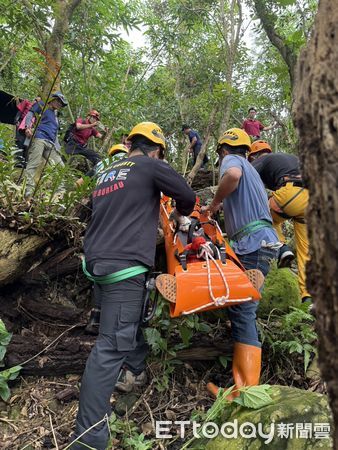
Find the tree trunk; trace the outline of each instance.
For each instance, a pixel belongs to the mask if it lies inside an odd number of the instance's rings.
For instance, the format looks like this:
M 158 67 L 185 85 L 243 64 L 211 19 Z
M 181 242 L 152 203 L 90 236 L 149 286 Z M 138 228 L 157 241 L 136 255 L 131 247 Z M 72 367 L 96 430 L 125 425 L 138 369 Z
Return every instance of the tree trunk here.
M 221 135 L 228 127 L 231 115 L 232 105 L 232 97 L 233 75 L 240 39 L 243 20 L 242 15 L 242 8 L 239 0 L 232 0 L 230 3 L 230 10 L 228 15 L 225 14 L 225 0 L 220 0 L 220 22 L 221 36 L 223 43 L 223 54 L 224 64 L 226 68 L 225 73 L 226 88 L 228 92 L 225 97 L 223 112 L 219 128 L 219 135 Z
M 48 66 L 52 62 L 57 65 L 61 66 L 61 59 L 65 35 L 68 31 L 71 20 L 75 9 L 81 2 L 81 0 L 57 0 L 53 2 L 54 18 L 54 25 L 50 36 L 46 44 L 47 62 Z M 42 87 L 42 94 L 44 98 L 47 97 L 48 93 L 53 82 L 53 77 L 50 71 L 46 71 Z M 55 83 L 54 90 L 60 89 L 60 76 Z
M 301 53 L 297 70 L 297 81 L 295 91 L 294 118 L 299 134 L 299 151 L 303 169 L 304 180 L 309 189 L 308 225 L 311 261 L 307 268 L 307 282 L 309 290 L 313 296 L 317 318 L 316 324 L 319 337 L 319 362 L 323 378 L 326 382 L 335 424 L 334 442 L 336 450 L 338 446 L 338 358 L 337 354 L 338 338 L 338 199 L 337 185 L 338 159 L 338 83 L 337 79 L 338 67 L 338 0 L 321 0 L 315 22 L 314 33 L 305 50 Z
M 78 246 L 69 247 L 70 243 L 66 235 L 55 237 L 51 234 L 49 238 L 43 235 L 33 234 L 22 234 L 10 229 L 4 228 L 0 230 L 0 287 L 20 282 L 20 283 L 28 286 L 33 284 L 38 285 L 42 285 L 56 278 L 61 279 L 68 275 L 82 273 L 81 266 L 81 262 L 78 253 L 82 252 Z M 162 230 L 158 229 L 156 245 L 161 246 L 164 241 Z
M 187 99 L 182 90 L 182 83 L 181 58 L 176 54 L 170 58 L 169 63 L 170 70 L 174 73 L 175 81 L 174 95 L 178 106 L 180 116 L 181 124 L 189 123 L 188 116 L 188 104 Z M 190 144 L 186 142 L 185 136 L 182 132 L 179 136 L 177 150 L 178 148 L 177 156 L 181 168 L 181 172 L 184 177 L 188 169 L 189 159 L 189 150 Z M 180 50 L 180 52 L 184 53 L 184 50 Z
M 116 129 L 114 126 L 112 126 L 105 135 L 101 146 L 100 153 L 105 156 L 108 151 L 109 146 L 110 147 L 113 135 L 115 133 Z
M 187 182 L 191 185 L 202 164 L 204 156 L 205 156 L 208 145 L 210 139 L 212 134 L 212 130 L 214 126 L 215 119 L 217 112 L 217 107 L 215 107 L 211 113 L 210 116 L 209 122 L 204 137 L 203 142 L 200 153 L 198 155 L 195 164 L 191 170 L 187 177 Z

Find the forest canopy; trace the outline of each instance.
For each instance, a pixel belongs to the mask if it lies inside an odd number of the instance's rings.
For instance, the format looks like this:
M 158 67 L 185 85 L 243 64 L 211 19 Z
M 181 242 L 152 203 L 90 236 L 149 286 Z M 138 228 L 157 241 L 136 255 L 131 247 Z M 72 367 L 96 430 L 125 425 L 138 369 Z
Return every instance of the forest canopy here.
M 187 122 L 203 134 L 212 121 L 212 134 L 209 147 L 212 155 L 214 143 L 221 131 L 241 124 L 251 106 L 257 108 L 260 120 L 267 124 L 279 122 L 281 126 L 266 136 L 272 139 L 272 145 L 281 150 L 294 151 L 295 139 L 290 114 L 291 97 L 290 70 L 279 50 L 273 46 L 265 33 L 262 18 L 272 26 L 279 39 L 296 57 L 309 35 L 317 5 L 317 1 L 272 1 L 266 2 L 220 1 L 116 1 L 113 5 L 107 0 L 86 1 L 38 1 L 33 3 L 4 0 L 1 5 L 0 66 L 0 88 L 18 97 L 32 99 L 37 95 L 46 93 L 51 82 L 43 55 L 37 49 L 53 53 L 50 49 L 57 47 L 53 58 L 62 65 L 60 74 L 62 91 L 68 100 L 70 107 L 62 112 L 61 125 L 64 130 L 74 117 L 86 114 L 88 109 L 95 108 L 100 110 L 102 122 L 112 130 L 111 143 L 118 142 L 121 134 L 130 130 L 135 123 L 145 120 L 155 121 L 161 125 L 171 141 L 170 158 L 179 167 L 183 165 L 181 124 Z M 134 46 L 130 43 L 136 29 L 143 34 L 143 45 Z M 68 25 L 60 29 L 59 24 L 66 16 Z

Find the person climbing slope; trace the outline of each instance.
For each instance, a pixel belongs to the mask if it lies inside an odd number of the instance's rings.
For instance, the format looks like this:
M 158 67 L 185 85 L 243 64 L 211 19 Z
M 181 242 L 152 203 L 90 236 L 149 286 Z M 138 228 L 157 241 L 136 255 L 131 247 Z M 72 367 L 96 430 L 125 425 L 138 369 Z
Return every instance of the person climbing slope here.
M 258 174 L 246 159 L 246 152 L 250 149 L 251 141 L 249 136 L 244 130 L 233 128 L 224 132 L 218 141 L 217 152 L 220 159 L 220 182 L 215 195 L 210 205 L 202 208 L 203 212 L 216 213 L 223 204 L 225 230 L 235 252 L 245 269 L 259 269 L 265 277 L 269 271 L 271 262 L 276 258 L 280 245 L 275 231 L 272 226 L 272 220 L 269 209 L 267 195 L 263 184 Z M 257 385 L 259 381 L 261 368 L 261 346 L 256 325 L 256 313 L 258 302 L 251 301 L 232 306 L 227 309 L 234 341 L 234 351 L 232 367 L 233 375 L 236 388 L 246 385 Z M 215 396 L 218 392 L 218 387 L 212 383 L 208 383 L 208 389 Z
M 295 155 L 283 153 L 272 153 L 272 150 L 268 142 L 259 140 L 253 143 L 250 148 L 248 159 L 259 174 L 263 182 L 268 189 L 272 191 L 269 201 L 270 210 L 273 220 L 273 224 L 278 234 L 280 241 L 284 243 L 280 251 L 279 262 L 279 267 L 286 267 L 294 257 L 293 253 L 290 250 L 285 244 L 285 238 L 282 228 L 282 224 L 287 220 L 292 220 L 294 229 L 298 268 L 298 277 L 302 301 L 312 301 L 311 296 L 307 290 L 306 285 L 306 275 L 305 270 L 306 264 L 309 259 L 309 245 L 307 235 L 307 227 L 305 217 L 309 199 L 309 190 L 305 188 L 300 171 L 299 158 Z
M 128 137 L 132 144 L 128 158 L 112 163 L 97 179 L 97 183 L 92 195 L 93 203 L 92 217 L 87 229 L 84 242 L 85 263 L 84 268 L 88 276 L 98 286 L 94 294 L 100 297 L 101 309 L 99 335 L 88 359 L 82 380 L 75 434 L 70 448 L 78 450 L 90 447 L 100 450 L 106 450 L 109 434 L 108 425 L 105 417 L 110 415 L 110 397 L 117 383 L 121 387 L 131 383 L 137 384 L 144 373 L 147 350 L 140 327 L 145 289 L 146 274 L 154 263 L 161 193 L 175 199 L 179 225 L 185 226 L 185 216 L 192 212 L 195 202 L 195 195 L 182 176 L 163 161 L 166 145 L 162 130 L 157 124 L 150 122 L 142 122 L 134 127 Z M 74 442 L 78 437 L 80 442 Z
M 43 113 L 43 104 L 40 102 L 34 104 L 26 116 L 26 126 L 25 133 L 28 139 L 34 138 L 28 150 L 28 159 L 25 172 L 26 182 L 25 197 L 30 202 L 35 189 L 35 175 L 42 159 L 44 159 L 51 165 L 57 165 L 64 166 L 60 152 L 60 146 L 58 140 L 58 136 L 59 124 L 57 116 L 57 111 L 69 104 L 63 95 L 59 90 L 50 96 L 51 97 L 46 108 Z M 38 122 L 33 121 L 34 116 L 38 116 L 42 114 Z M 62 192 L 63 186 L 62 184 L 57 188 L 57 193 Z M 33 125 L 36 125 L 35 133 L 33 138 Z
M 189 153 L 191 153 L 193 157 L 193 165 L 195 165 L 199 153 L 200 153 L 202 146 L 202 141 L 197 131 L 192 129 L 189 125 L 185 124 L 183 125 L 182 126 L 182 131 L 189 139 L 190 144 L 189 149 Z M 204 156 L 201 169 L 204 169 L 209 160 L 208 156 L 204 154 Z
M 102 139 L 103 135 L 96 129 L 99 123 L 100 117 L 99 111 L 92 110 L 88 112 L 86 119 L 77 118 L 67 137 L 65 137 L 66 141 L 66 146 L 65 150 L 68 155 L 81 155 L 88 159 L 93 165 L 97 164 L 101 159 L 100 155 L 96 152 L 88 147 L 88 141 L 93 136 L 96 138 Z

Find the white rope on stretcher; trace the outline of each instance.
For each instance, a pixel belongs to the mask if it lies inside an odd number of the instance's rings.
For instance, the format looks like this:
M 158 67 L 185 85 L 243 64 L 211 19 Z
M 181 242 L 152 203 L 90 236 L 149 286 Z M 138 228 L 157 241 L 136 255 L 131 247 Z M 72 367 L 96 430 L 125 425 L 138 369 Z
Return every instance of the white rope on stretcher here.
M 228 301 L 230 293 L 228 284 L 224 274 L 222 270 L 219 266 L 217 262 L 214 258 L 210 253 L 210 247 L 206 244 L 202 244 L 201 247 L 204 251 L 199 254 L 204 257 L 206 261 L 207 268 L 208 288 L 210 297 L 217 306 L 222 306 Z M 210 259 L 214 264 L 222 279 L 227 294 L 216 298 L 213 294 L 211 276 L 210 263 Z
M 201 245 L 202 250 L 198 255 L 204 257 L 206 261 L 207 268 L 208 288 L 210 297 L 213 301 L 211 302 L 191 310 L 182 312 L 183 315 L 190 314 L 201 310 L 213 305 L 218 306 L 223 306 L 228 303 L 233 303 L 246 302 L 252 300 L 252 297 L 243 298 L 239 299 L 229 299 L 230 292 L 228 284 L 225 276 L 222 270 L 218 263 L 215 259 L 210 253 L 210 248 L 207 243 Z M 212 286 L 210 264 L 209 259 L 213 262 L 222 279 L 226 290 L 226 294 L 219 297 L 215 297 L 213 293 Z

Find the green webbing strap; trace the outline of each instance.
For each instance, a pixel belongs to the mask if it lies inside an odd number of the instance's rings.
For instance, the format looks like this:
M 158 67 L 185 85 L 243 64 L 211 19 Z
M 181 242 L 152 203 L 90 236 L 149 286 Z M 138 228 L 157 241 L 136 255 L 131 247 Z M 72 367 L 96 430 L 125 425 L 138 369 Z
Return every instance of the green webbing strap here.
M 263 228 L 268 227 L 272 228 L 272 225 L 269 221 L 265 220 L 258 220 L 249 223 L 242 228 L 238 231 L 231 237 L 230 242 L 231 246 L 236 240 L 237 242 L 240 240 L 244 237 L 257 231 Z
M 85 259 L 83 257 L 82 262 L 82 268 L 84 273 L 88 279 L 95 283 L 104 285 L 109 284 L 113 284 L 146 272 L 148 272 L 149 269 L 141 265 L 135 266 L 118 271 L 114 273 L 103 276 L 96 276 L 92 275 L 87 271 Z

